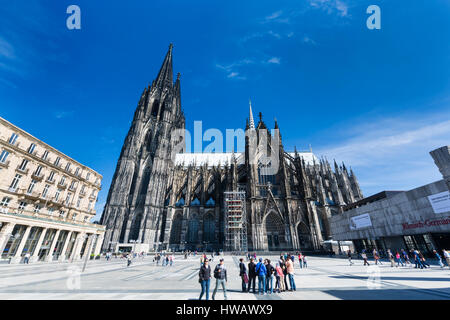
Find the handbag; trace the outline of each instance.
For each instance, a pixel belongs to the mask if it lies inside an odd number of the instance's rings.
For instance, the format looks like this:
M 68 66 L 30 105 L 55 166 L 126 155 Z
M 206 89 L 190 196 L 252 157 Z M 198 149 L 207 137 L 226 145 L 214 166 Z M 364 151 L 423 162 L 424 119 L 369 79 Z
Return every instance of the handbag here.
M 245 272 L 243 276 L 244 282 L 245 283 L 247 284 L 249 281 L 248 277 L 246 273 Z

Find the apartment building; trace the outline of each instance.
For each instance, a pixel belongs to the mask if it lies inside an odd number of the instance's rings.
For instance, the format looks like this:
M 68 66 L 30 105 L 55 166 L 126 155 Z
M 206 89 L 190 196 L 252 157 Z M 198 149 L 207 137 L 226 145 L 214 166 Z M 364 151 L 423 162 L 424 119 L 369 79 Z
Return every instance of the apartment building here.
M 87 253 L 99 254 L 106 227 L 89 222 L 95 215 L 95 205 L 101 185 L 102 175 L 71 158 L 28 133 L 0 117 L 0 246 L 1 260 L 19 263 L 28 252 L 31 256 L 31 261 L 60 261 L 81 259 Z

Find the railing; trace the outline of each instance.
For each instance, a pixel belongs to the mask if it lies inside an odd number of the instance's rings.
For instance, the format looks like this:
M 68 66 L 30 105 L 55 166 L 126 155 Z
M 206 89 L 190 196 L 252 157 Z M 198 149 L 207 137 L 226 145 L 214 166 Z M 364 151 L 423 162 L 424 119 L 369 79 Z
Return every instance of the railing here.
M 16 169 L 18 171 L 26 175 L 28 173 L 29 169 L 24 168 L 23 170 L 20 166 L 19 164 Z
M 44 176 L 43 173 L 36 174 L 38 173 L 34 172 L 33 172 L 31 176 L 36 180 L 40 180 L 39 181 L 43 179 Z
M 7 161 L 0 162 L 0 166 L 5 167 L 3 168 L 8 168 L 9 166 L 10 161 L 9 160 Z

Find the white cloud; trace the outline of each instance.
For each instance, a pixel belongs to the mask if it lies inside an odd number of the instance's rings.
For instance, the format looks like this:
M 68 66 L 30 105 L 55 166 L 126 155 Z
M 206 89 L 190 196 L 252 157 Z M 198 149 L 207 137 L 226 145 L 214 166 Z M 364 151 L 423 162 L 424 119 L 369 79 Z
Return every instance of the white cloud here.
M 426 117 L 422 119 L 414 118 L 397 118 L 383 119 L 353 127 L 348 133 L 354 134 L 337 145 L 330 144 L 314 151 L 317 155 L 325 155 L 329 160 L 343 161 L 354 169 L 365 195 L 369 195 L 384 190 L 408 190 L 438 180 L 442 178 L 429 153 L 430 151 L 442 146 L 450 144 L 450 120 L 442 120 L 450 118 L 450 114 L 431 117 Z
M 340 0 L 309 0 L 309 3 L 311 7 L 317 8 L 325 11 L 329 14 L 333 14 L 335 13 L 340 16 L 345 17 L 349 16 L 348 15 L 348 6 L 344 1 Z
M 268 62 L 269 63 L 276 64 L 280 64 L 280 58 L 276 57 L 273 57 L 269 59 Z
M 317 44 L 314 40 L 309 37 L 310 36 L 305 35 L 302 40 L 305 43 L 315 45 Z
M 265 18 L 266 21 L 274 20 L 275 19 L 279 17 L 280 17 L 283 12 L 284 11 L 280 10 L 278 11 L 277 11 L 266 17 Z

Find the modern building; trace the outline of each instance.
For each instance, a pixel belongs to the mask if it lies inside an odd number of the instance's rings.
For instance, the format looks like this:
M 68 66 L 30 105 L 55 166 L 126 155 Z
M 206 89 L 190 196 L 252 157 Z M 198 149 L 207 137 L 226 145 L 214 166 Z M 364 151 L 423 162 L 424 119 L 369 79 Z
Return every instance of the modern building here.
M 95 215 L 95 205 L 101 185 L 102 176 L 95 171 L 81 164 L 2 118 L 0 118 L 0 247 L 1 259 L 15 263 L 20 262 L 27 252 L 31 255 L 31 261 L 63 261 L 69 259 L 78 260 L 91 248 L 93 252 L 98 253 L 103 240 L 105 227 L 89 222 Z
M 450 201 L 449 184 L 446 184 L 445 168 L 450 168 L 450 148 L 446 146 L 431 152 L 444 177 L 444 179 L 407 191 L 384 191 L 346 206 L 343 213 L 330 218 L 333 240 L 352 240 L 357 251 L 364 249 L 372 250 L 376 248 L 380 250 L 417 249 L 430 255 L 433 250 L 450 249 Z
M 128 246 L 137 241 L 140 248 L 182 250 L 272 250 L 321 250 L 330 236 L 329 220 L 331 216 L 340 212 L 345 205 L 359 200 L 363 197 L 355 174 L 344 165 L 339 166 L 334 162 L 334 171 L 326 160 L 317 158 L 310 150 L 303 152 L 285 152 L 276 120 L 273 135 L 259 113 L 259 122 L 255 124 L 251 104 L 245 129 L 245 151 L 240 153 L 178 153 L 173 157 L 173 133 L 185 129 L 185 118 L 181 106 L 180 75 L 173 81 L 171 44 L 157 77 L 142 93 L 120 155 L 101 220 L 107 227 L 103 250 Z M 278 146 L 272 149 L 272 141 Z M 266 150 L 269 157 L 262 156 Z

